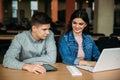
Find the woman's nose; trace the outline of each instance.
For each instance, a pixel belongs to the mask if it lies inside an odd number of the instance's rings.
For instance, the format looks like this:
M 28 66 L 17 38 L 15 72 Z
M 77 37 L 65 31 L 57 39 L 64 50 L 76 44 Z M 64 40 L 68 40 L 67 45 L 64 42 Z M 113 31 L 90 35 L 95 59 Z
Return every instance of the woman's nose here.
M 79 27 L 79 24 L 76 24 L 76 27 Z

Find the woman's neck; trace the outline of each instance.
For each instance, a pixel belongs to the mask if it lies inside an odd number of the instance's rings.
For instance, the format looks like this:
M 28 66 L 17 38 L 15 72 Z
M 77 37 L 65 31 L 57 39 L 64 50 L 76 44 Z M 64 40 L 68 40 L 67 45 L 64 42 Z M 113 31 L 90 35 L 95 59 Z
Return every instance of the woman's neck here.
M 78 33 L 77 33 L 73 31 L 74 36 L 82 36 L 82 32 Z

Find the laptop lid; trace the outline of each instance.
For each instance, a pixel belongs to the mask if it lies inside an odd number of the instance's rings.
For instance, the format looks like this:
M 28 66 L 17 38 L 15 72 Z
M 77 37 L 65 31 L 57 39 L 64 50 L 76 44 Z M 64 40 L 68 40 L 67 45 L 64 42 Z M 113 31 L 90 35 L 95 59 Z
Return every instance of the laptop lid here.
M 92 72 L 96 72 L 108 70 L 116 69 L 120 69 L 120 62 L 119 64 L 120 60 L 120 48 L 106 48 L 108 49 L 103 49 L 103 50 L 94 68 Z

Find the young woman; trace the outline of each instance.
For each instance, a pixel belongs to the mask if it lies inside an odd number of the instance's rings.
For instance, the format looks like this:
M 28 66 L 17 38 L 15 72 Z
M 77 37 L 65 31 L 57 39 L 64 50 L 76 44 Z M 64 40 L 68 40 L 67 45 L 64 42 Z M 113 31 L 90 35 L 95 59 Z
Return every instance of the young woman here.
M 89 21 L 88 16 L 85 10 L 81 9 L 82 10 L 76 10 L 71 16 L 70 20 L 68 24 L 67 29 L 64 35 L 61 37 L 59 50 L 62 57 L 62 59 L 63 63 L 73 65 L 84 65 L 93 66 L 95 65 L 97 60 L 98 60 L 100 53 L 94 41 L 91 36 L 87 34 L 87 28 L 89 24 Z

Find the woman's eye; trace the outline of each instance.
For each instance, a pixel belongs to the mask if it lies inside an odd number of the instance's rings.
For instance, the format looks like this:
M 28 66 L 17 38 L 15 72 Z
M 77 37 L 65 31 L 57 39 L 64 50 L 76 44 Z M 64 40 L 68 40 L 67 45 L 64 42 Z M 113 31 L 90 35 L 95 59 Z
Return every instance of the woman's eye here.
M 84 23 L 79 23 L 79 25 L 84 25 Z
M 75 22 L 73 22 L 73 24 L 78 24 Z

